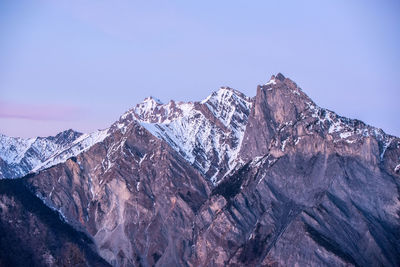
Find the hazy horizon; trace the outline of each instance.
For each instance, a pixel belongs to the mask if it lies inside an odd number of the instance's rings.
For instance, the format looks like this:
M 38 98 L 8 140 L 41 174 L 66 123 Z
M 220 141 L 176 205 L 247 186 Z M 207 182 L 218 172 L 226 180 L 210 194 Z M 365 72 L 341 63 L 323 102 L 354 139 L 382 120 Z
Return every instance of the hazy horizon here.
M 0 33 L 3 38 L 0 44 L 0 133 L 12 136 L 28 137 L 53 135 L 69 128 L 83 132 L 106 128 L 127 110 L 151 95 L 167 102 L 172 99 L 178 101 L 200 101 L 221 86 L 230 86 L 249 96 L 255 96 L 257 85 L 266 83 L 272 75 L 280 72 L 297 83 L 315 103 L 348 118 L 359 119 L 370 125 L 381 128 L 387 133 L 400 136 L 399 104 L 400 90 L 398 79 L 400 75 L 400 3 L 396 1 L 337 1 L 333 3 L 284 1 L 278 3 L 262 1 L 247 3 L 236 1 L 189 3 L 183 1 L 165 2 L 143 2 L 122 1 L 111 3 L 104 1 L 7 1 L 0 2 Z

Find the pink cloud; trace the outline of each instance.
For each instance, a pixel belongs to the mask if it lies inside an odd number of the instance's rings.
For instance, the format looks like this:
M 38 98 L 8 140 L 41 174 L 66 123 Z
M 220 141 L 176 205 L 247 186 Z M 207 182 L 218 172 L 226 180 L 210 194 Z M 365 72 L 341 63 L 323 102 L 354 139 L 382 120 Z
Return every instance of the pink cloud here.
M 58 105 L 36 104 L 29 104 L 13 103 L 0 101 L 0 118 L 26 119 L 31 120 L 52 121 L 65 121 L 74 120 L 78 118 L 82 114 L 82 110 L 79 108 L 74 106 Z

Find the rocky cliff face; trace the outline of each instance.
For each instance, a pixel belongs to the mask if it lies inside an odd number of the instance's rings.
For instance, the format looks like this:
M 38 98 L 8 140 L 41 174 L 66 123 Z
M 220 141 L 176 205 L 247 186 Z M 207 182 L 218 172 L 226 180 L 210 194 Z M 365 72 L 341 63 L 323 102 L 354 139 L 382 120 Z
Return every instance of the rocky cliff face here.
M 23 184 L 49 207 L 58 212 L 67 223 L 93 240 L 96 253 L 113 266 L 291 266 L 368 266 L 373 265 L 400 266 L 400 140 L 362 122 L 341 117 L 330 111 L 319 107 L 292 81 L 279 73 L 266 84 L 258 87 L 256 96 L 251 99 L 231 88 L 222 88 L 201 102 L 164 104 L 151 97 L 123 115 L 119 120 L 83 149 L 74 149 L 64 154 L 74 156 L 54 166 L 44 169 L 23 179 Z M 8 213 L 0 209 L 1 221 Z
M 400 262 L 399 193 L 399 174 L 396 170 L 400 154 L 400 139 L 388 136 L 377 130 L 358 121 L 342 118 L 331 112 L 318 107 L 290 80 L 278 74 L 267 85 L 258 87 L 255 104 L 250 116 L 240 155 L 247 163 L 230 176 L 226 177 L 213 191 L 210 206 L 223 203 L 218 213 L 210 213 L 211 219 L 201 231 L 196 243 L 198 265 L 271 265 L 286 266 L 301 265 L 322 266 L 373 265 L 396 266 Z M 201 217 L 199 224 L 205 221 Z

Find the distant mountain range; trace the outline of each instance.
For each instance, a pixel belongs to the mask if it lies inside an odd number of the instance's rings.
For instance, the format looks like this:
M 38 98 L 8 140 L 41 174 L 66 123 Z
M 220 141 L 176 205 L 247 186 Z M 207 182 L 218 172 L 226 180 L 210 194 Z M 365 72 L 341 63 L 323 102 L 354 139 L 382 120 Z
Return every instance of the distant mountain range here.
M 229 87 L 223 87 L 200 102 L 171 102 L 164 104 L 151 96 L 125 113 L 109 128 L 88 134 L 67 130 L 55 136 L 24 139 L 0 135 L 0 178 L 14 178 L 0 180 L 0 252 L 0 266 L 20 265 L 149 266 L 400 266 L 400 139 L 359 121 L 342 117 L 331 111 L 318 106 L 291 80 L 278 73 L 265 84 L 258 86 L 256 96 L 251 98 Z M 21 253 L 31 256 L 20 258 Z

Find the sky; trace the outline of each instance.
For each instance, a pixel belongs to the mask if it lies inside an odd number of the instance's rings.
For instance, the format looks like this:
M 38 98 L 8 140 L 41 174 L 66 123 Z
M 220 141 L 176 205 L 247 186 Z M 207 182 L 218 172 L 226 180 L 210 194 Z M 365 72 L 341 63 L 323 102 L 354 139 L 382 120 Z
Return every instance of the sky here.
M 339 0 L 335 1 L 175 1 L 35 0 L 0 0 L 0 133 L 22 137 L 49 136 L 70 128 L 83 132 L 89 132 L 108 127 L 122 114 L 148 96 L 154 96 L 167 103 L 170 99 L 185 101 L 202 100 L 221 86 L 230 86 L 250 96 L 255 96 L 257 85 L 266 83 L 272 75 L 280 72 L 293 80 L 320 106 L 334 111 L 343 116 L 359 119 L 394 135 L 400 136 L 400 1 Z

